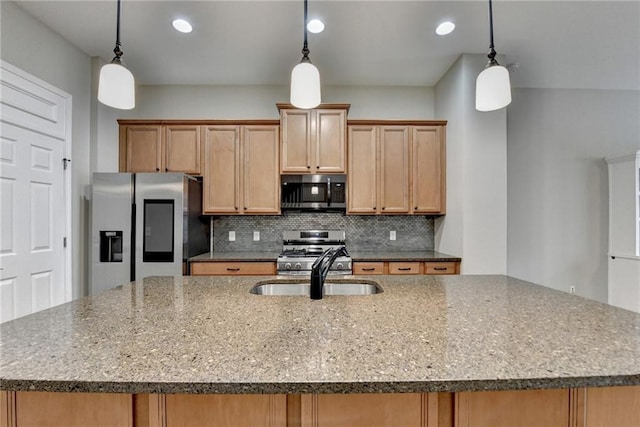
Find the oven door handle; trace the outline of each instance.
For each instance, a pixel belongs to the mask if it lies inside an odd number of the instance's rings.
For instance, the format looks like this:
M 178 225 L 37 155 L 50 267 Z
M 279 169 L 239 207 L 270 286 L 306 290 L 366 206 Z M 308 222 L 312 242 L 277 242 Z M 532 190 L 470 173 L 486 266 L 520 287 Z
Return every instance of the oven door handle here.
M 331 204 L 331 179 L 329 176 L 327 179 L 327 206 L 328 208 Z

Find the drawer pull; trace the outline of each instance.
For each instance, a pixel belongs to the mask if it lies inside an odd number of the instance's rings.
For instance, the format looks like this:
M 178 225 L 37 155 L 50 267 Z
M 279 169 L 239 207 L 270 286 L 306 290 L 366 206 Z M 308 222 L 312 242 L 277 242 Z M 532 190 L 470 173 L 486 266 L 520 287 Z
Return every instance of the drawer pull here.
M 398 270 L 401 271 L 409 271 L 413 268 L 409 267 L 399 267 Z
M 228 268 L 230 267 L 226 268 L 227 271 L 236 272 L 240 271 L 240 268 Z
M 433 270 L 438 271 L 446 271 L 449 269 L 446 267 L 434 267 Z
M 375 271 L 375 269 L 376 268 L 372 267 L 365 268 L 363 266 L 362 271 Z

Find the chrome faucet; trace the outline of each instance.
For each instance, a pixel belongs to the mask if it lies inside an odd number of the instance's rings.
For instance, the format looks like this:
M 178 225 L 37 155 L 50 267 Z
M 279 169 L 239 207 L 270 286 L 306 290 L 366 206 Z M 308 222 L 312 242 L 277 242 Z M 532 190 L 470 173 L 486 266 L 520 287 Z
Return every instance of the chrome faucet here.
M 340 256 L 349 256 L 344 245 L 336 248 L 329 248 L 321 255 L 316 259 L 312 266 L 310 288 L 310 299 L 323 299 L 323 285 L 329 270 L 336 258 Z

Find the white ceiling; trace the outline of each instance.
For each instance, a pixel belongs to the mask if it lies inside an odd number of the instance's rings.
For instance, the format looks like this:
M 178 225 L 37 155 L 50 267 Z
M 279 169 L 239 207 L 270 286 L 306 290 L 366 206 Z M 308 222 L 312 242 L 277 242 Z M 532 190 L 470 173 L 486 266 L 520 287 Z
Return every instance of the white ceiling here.
M 122 20 L 121 37 L 124 61 L 134 74 L 139 84 L 156 85 L 182 84 L 203 85 L 287 85 L 292 67 L 301 59 L 303 0 L 269 1 L 192 1 L 122 0 Z M 488 2 L 483 0 L 463 1 L 348 1 L 309 0 L 309 18 L 320 17 L 327 26 L 322 34 L 309 34 L 310 59 L 320 70 L 323 85 L 387 85 L 434 86 L 461 53 L 486 53 L 488 49 Z M 507 57 L 507 64 L 519 64 L 512 74 L 512 84 L 517 87 L 628 89 L 640 90 L 640 1 L 513 1 L 497 0 L 493 3 L 496 50 Z M 17 0 L 18 5 L 89 55 L 110 61 L 115 43 L 116 0 L 52 1 Z M 171 28 L 170 22 L 174 17 L 185 17 L 193 23 L 194 32 L 182 35 Z M 458 26 L 450 36 L 435 36 L 435 26 L 447 17 Z

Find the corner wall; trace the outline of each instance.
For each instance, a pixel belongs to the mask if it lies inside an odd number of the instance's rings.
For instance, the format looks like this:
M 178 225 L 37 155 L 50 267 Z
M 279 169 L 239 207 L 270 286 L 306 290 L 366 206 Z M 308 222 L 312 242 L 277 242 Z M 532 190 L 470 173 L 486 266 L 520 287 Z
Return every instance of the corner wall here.
M 435 246 L 438 251 L 462 256 L 461 273 L 466 274 L 507 274 L 507 126 L 505 109 L 493 112 L 482 113 L 475 110 L 475 79 L 486 63 L 486 56 L 464 54 L 454 64 L 435 87 L 435 115 L 448 119 L 447 132 L 447 215 L 435 220 Z
M 576 294 L 607 303 L 608 199 L 608 178 L 605 157 L 617 157 L 640 150 L 640 91 L 632 91 L 536 89 L 516 89 L 513 93 L 513 102 L 508 109 L 508 275 L 568 292 L 570 285 L 576 286 Z

